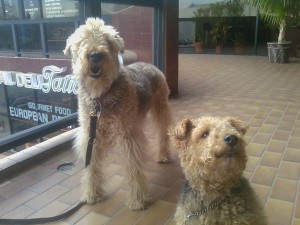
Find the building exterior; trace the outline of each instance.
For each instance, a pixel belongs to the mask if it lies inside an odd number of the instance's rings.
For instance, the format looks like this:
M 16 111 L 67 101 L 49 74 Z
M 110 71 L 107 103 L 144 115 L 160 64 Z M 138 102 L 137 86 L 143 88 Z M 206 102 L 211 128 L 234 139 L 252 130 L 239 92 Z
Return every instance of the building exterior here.
M 167 17 L 172 13 L 164 9 L 174 7 L 178 10 L 178 1 L 171 1 L 167 0 L 161 1 L 134 0 L 122 1 L 115 0 L 109 1 L 75 0 L 0 0 L 0 7 L 0 139 L 9 135 L 37 125 L 49 122 L 77 111 L 77 103 L 76 96 L 78 83 L 72 74 L 70 59 L 62 54 L 68 37 L 88 17 L 100 17 L 108 24 L 113 25 L 123 38 L 125 42 L 125 52 L 123 56 L 125 65 L 136 61 L 141 61 L 154 64 L 164 71 L 169 81 L 170 88 L 176 92 L 176 71 L 174 79 L 168 78 L 168 62 L 163 59 L 167 57 L 168 51 L 163 46 L 168 36 L 162 32 L 162 28 L 168 29 Z M 172 41 L 177 49 L 177 38 Z

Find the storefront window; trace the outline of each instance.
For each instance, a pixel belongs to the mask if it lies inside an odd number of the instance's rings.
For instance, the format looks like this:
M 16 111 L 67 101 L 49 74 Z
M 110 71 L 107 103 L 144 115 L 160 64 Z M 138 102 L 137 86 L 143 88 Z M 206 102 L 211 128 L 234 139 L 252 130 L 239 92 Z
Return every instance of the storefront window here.
M 62 53 L 62 52 L 66 45 L 66 41 L 69 36 L 74 32 L 74 23 L 70 22 L 68 23 L 56 23 L 46 24 L 46 28 L 47 38 L 48 48 L 49 52 L 57 52 Z
M 77 93 L 78 83 L 71 74 L 66 74 L 66 67 L 58 67 L 51 65 L 43 68 L 40 74 L 9 71 L 0 71 L 0 93 L 2 97 L 0 101 L 0 135 L 3 135 L 4 131 L 14 133 L 33 127 L 39 124 L 43 124 L 71 114 L 77 111 L 77 101 L 75 96 Z M 9 128 L 7 117 L 11 125 L 11 131 Z M 5 86 L 7 94 L 3 91 Z
M 19 11 L 18 0 L 4 0 L 4 8 L 6 16 L 6 19 L 10 20 L 19 19 L 20 19 L 20 15 Z
M 7 107 L 5 95 L 4 89 L 4 85 L 0 85 L 0 96 L 3 96 L 0 99 L 0 138 L 2 138 L 6 136 L 10 135 L 10 129 L 8 120 Z
M 9 50 L 13 50 L 14 46 L 13 45 L 13 40 L 12 35 L 11 26 L 7 25 L 1 25 L 0 28 L 0 51 L 5 50 L 3 51 Z
M 39 2 L 39 0 L 24 0 L 24 6 L 25 18 L 28 19 L 36 19 L 41 18 L 41 10 Z
M 25 24 L 21 25 L 17 25 L 18 42 L 20 46 L 20 51 L 26 52 L 41 51 L 41 44 L 40 29 L 38 24 Z
M 1 0 L 0 2 L 0 20 L 4 20 L 5 18 L 3 8 Z
M 43 17 L 46 18 L 50 18 L 69 17 L 75 17 L 79 16 L 79 1 L 77 0 L 42 0 L 43 13 Z

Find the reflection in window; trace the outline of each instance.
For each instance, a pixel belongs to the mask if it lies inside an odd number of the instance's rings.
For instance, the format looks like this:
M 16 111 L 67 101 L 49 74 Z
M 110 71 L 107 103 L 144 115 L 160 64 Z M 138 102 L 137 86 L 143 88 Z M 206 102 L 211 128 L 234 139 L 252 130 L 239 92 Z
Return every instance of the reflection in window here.
M 46 0 L 42 0 L 43 13 L 43 17 L 46 18 L 50 18 L 69 17 L 74 17 L 79 16 L 79 1 L 77 0 L 51 0 L 53 1 Z
M 9 21 L 10 18 L 11 20 L 16 19 L 20 19 L 20 16 L 18 4 L 18 0 L 4 0 L 4 6 L 6 17 Z
M 28 19 L 36 19 L 41 18 L 41 10 L 39 2 L 39 0 L 24 0 L 24 6 L 25 18 Z
M 3 8 L 1 0 L 0 2 L 0 20 L 4 20 L 5 18 Z
M 10 131 L 7 112 L 6 100 L 3 96 L 5 96 L 4 90 L 4 86 L 2 83 L 0 86 L 0 96 L 2 96 L 0 99 L 0 139 L 6 136 L 10 135 Z
M 1 25 L 0 28 L 0 50 L 13 50 L 13 40 L 11 28 L 9 25 Z
M 153 17 L 154 15 L 153 8 L 149 7 L 145 7 L 126 5 L 115 4 L 105 3 L 101 3 L 101 14 L 104 21 L 108 24 L 110 24 L 115 27 L 118 32 L 125 42 L 124 64 L 132 63 L 132 61 L 127 63 L 126 59 L 129 58 L 134 61 L 141 61 L 151 63 L 153 63 L 153 22 Z
M 21 25 L 17 25 L 17 28 L 18 42 L 20 46 L 20 51 L 30 52 L 35 51 L 41 51 L 41 41 L 39 25 L 37 24 L 25 24 Z
M 62 53 L 62 51 L 65 47 L 67 38 L 74 32 L 74 23 L 70 22 L 68 23 L 59 23 L 46 24 L 46 28 L 47 38 L 48 48 L 49 52 L 57 52 Z

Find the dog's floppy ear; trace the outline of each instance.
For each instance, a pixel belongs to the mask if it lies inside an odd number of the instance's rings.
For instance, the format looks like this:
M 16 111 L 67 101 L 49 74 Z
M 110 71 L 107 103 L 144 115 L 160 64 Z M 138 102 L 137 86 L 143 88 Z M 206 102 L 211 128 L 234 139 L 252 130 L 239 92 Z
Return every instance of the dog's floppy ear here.
M 110 38 L 107 39 L 109 46 L 109 47 L 112 51 L 116 51 L 119 52 L 124 53 L 124 44 L 125 46 L 123 38 L 121 37 L 117 34 L 114 34 L 116 35 L 110 37 Z
M 176 125 L 174 129 L 172 129 L 170 133 L 169 133 L 172 144 L 178 149 L 185 149 L 187 145 L 190 135 L 191 132 L 194 127 L 193 122 L 189 119 L 184 119 L 184 120 L 180 122 Z
M 228 118 L 228 119 L 232 126 L 236 128 L 238 132 L 242 134 L 243 135 L 245 135 L 246 132 L 248 127 L 241 121 L 237 119 L 233 118 Z

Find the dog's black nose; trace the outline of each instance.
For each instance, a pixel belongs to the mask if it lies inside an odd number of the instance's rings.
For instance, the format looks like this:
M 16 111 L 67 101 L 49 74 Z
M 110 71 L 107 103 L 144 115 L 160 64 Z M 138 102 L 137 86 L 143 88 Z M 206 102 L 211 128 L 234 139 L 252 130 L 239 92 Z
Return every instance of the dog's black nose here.
M 238 140 L 236 136 L 234 135 L 227 135 L 224 139 L 224 140 L 228 145 L 233 146 L 237 144 L 237 140 Z
M 90 59 L 91 60 L 96 63 L 101 61 L 102 57 L 102 54 L 98 52 L 92 52 L 89 57 Z

